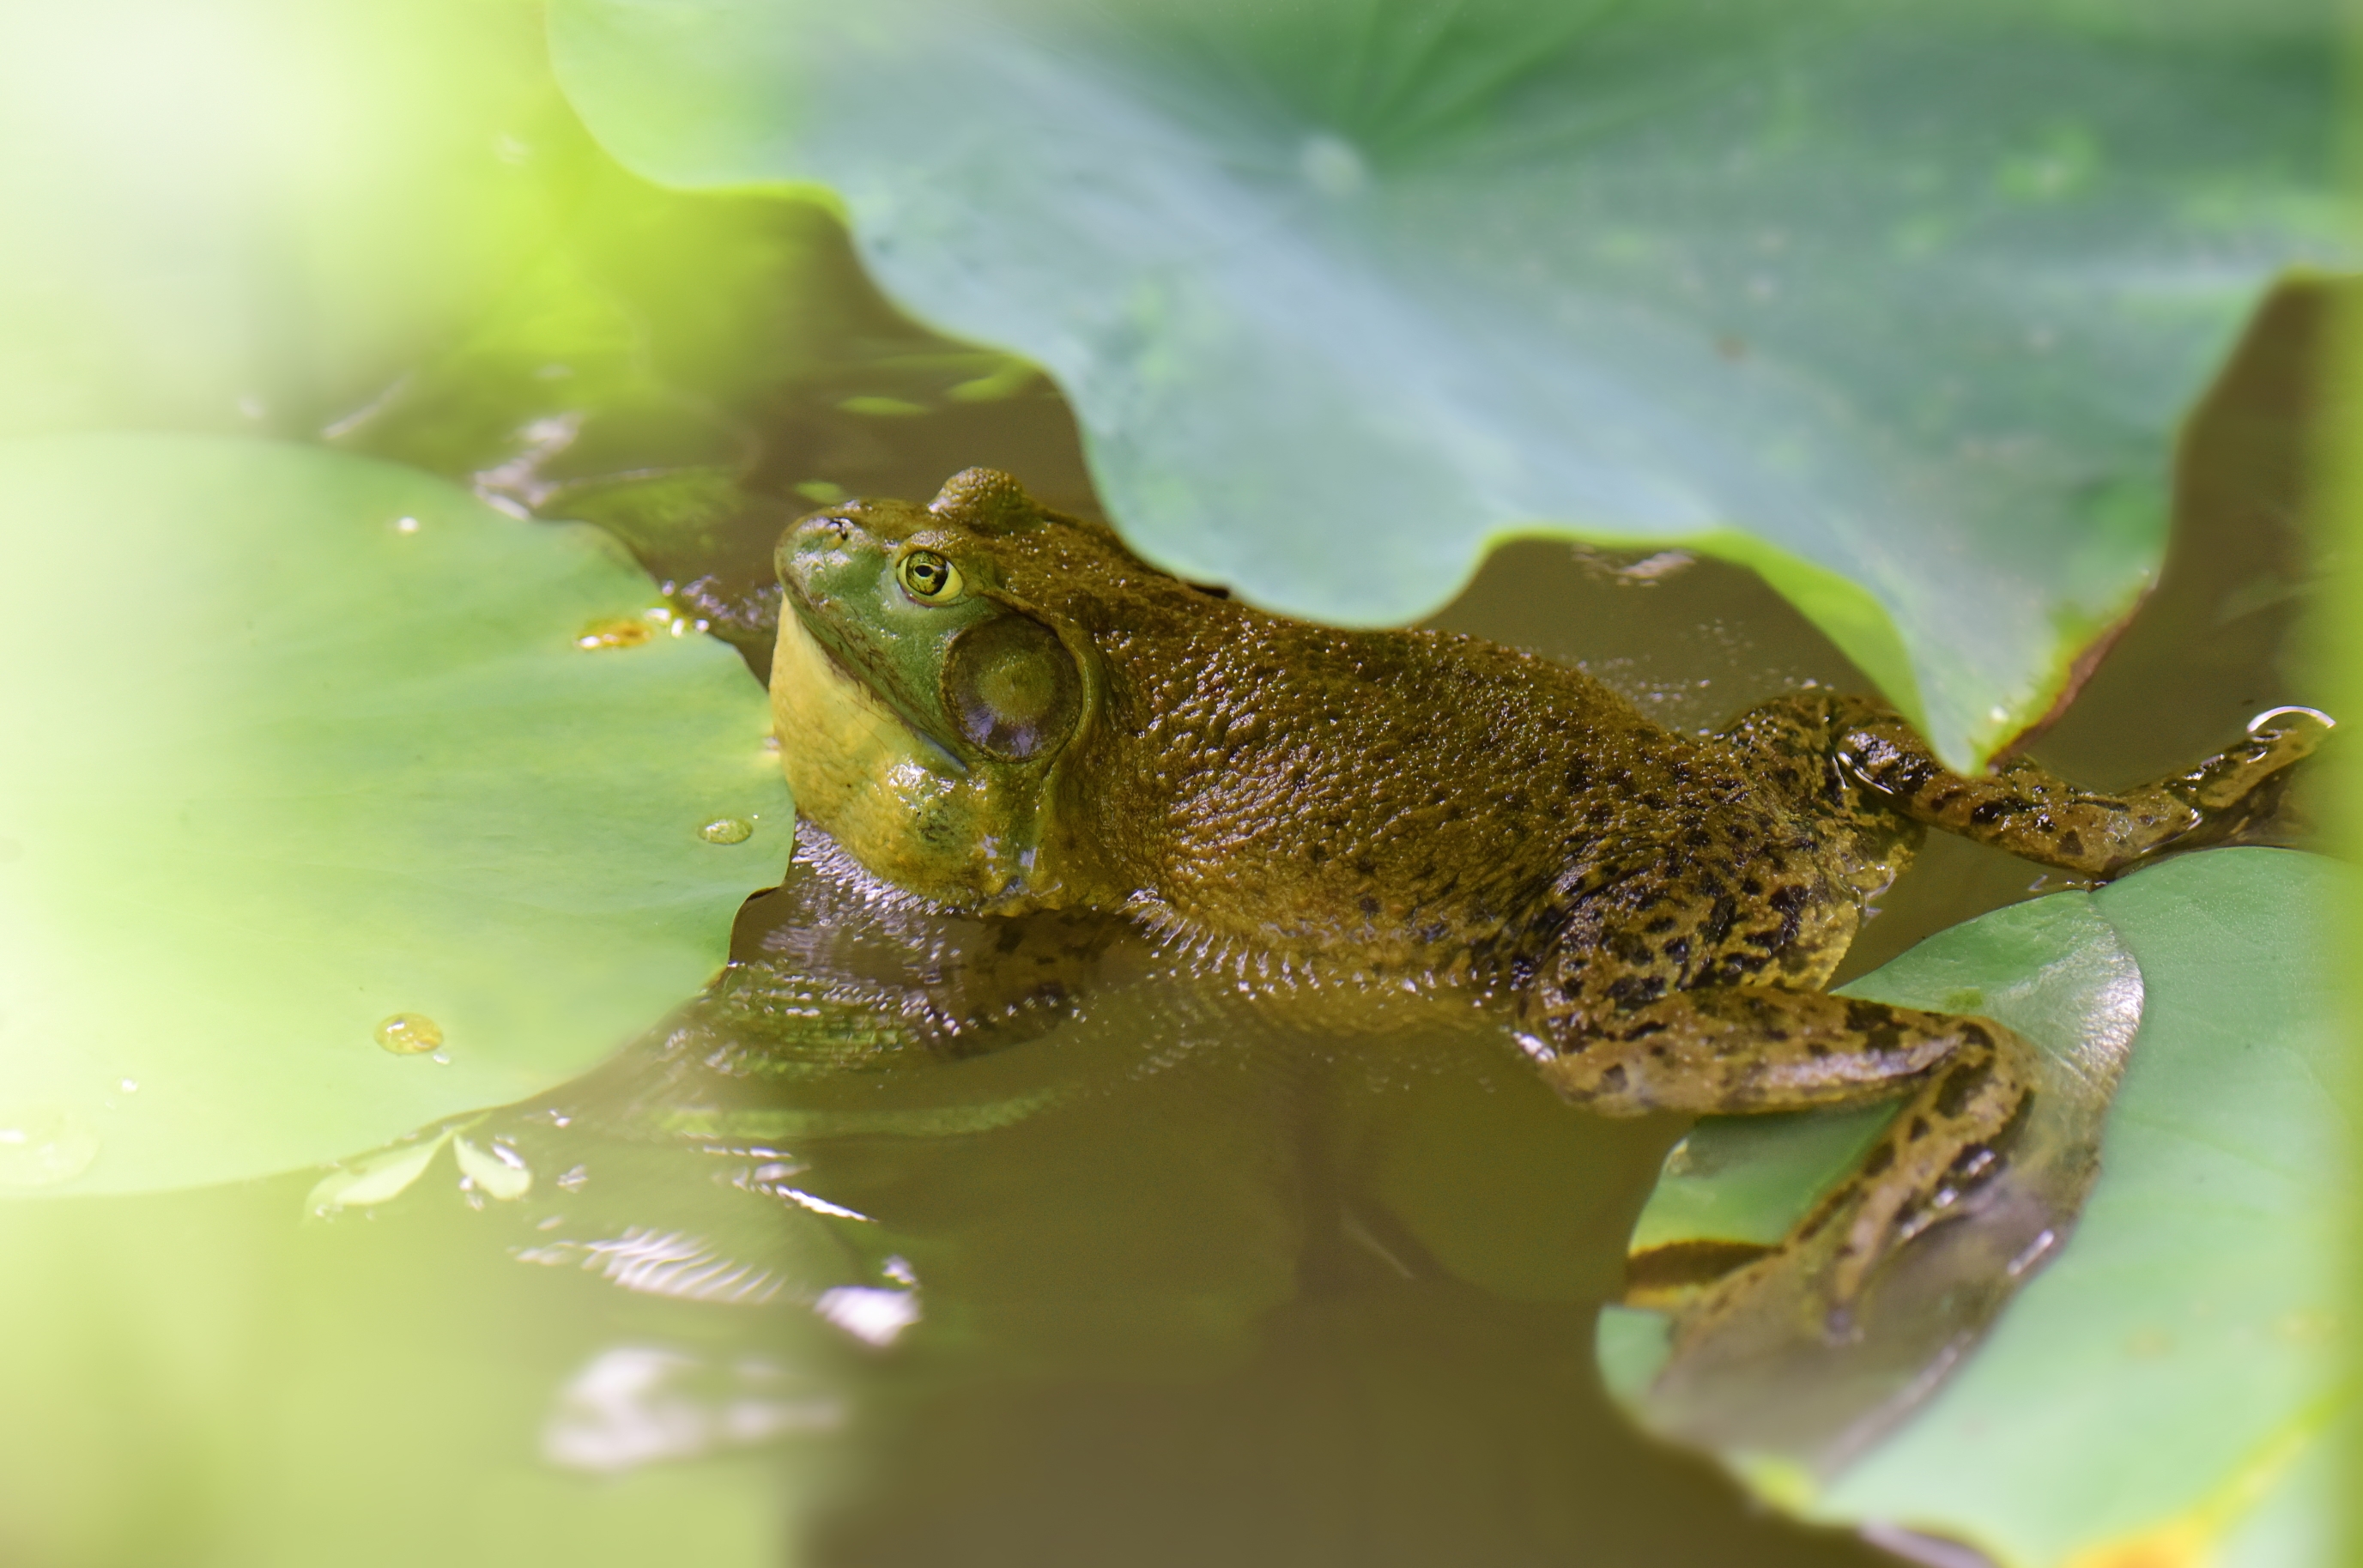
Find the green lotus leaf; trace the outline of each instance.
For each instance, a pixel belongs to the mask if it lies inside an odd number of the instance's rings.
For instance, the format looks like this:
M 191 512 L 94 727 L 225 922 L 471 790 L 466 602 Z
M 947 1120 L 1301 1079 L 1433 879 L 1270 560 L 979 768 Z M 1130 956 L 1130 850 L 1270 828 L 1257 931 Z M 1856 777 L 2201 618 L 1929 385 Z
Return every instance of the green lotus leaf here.
M 840 198 L 869 266 L 897 301 L 944 330 L 1032 356 L 1074 404 L 1108 510 L 1150 558 L 1288 612 L 1346 624 L 1407 621 L 1441 606 L 1492 540 L 1522 532 L 1685 542 L 1754 564 L 1915 716 L 1952 763 L 1969 767 L 2053 705 L 2079 653 L 2138 599 L 2159 563 L 2169 440 L 2269 278 L 2296 260 L 2336 252 L 2327 169 L 2334 50 L 2327 10 L 2095 3 L 1896 5 L 1830 0 L 1737 12 L 1700 0 L 1616 6 L 1173 3 L 933 0 L 555 0 L 551 39 L 560 81 L 596 138 L 638 172 L 686 188 L 820 182 Z
M 764 698 L 735 652 L 669 618 L 644 576 L 594 529 L 507 518 L 443 481 L 359 458 L 222 437 L 76 436 L 0 445 L 0 532 L 19 592 L 0 627 L 0 725 L 10 760 L 0 775 L 0 1191 L 124 1191 L 236 1179 L 355 1154 L 459 1110 L 515 1100 L 579 1073 L 695 990 L 724 959 L 735 907 L 785 864 L 793 816 L 771 756 Z
M 2307 1563 L 2327 1560 L 2337 1472 L 2333 1435 L 2356 1414 L 2344 1364 L 2353 1323 L 2337 1275 L 2357 1098 L 2343 1055 L 2327 920 L 2351 889 L 2333 862 L 2281 850 L 2235 849 L 2185 856 L 2089 893 L 2069 892 L 1997 911 L 1936 937 L 1848 989 L 1888 999 L 1989 1010 L 2058 1054 L 2114 1031 L 2126 992 L 2104 977 L 2138 965 L 2141 1021 L 2103 1134 L 2101 1176 L 2068 1244 L 2013 1300 L 1963 1366 L 1880 1440 L 1849 1454 L 1754 1430 L 1744 1442 L 1710 1445 L 1763 1495 L 1812 1518 L 1964 1540 L 2010 1568 L 2125 1562 Z M 1877 1130 L 1873 1113 L 1703 1123 L 1675 1157 L 1639 1223 L 1636 1247 L 1777 1237 Z M 1698 1428 L 1705 1390 L 1683 1386 L 1656 1315 L 1612 1307 L 1600 1325 L 1603 1374 L 1646 1425 Z

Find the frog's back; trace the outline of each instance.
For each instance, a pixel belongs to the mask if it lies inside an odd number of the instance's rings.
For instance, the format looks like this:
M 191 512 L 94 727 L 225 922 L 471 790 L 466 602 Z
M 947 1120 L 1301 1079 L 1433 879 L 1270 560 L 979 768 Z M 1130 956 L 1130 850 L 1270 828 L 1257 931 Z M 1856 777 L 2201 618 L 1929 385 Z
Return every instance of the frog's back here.
M 1473 638 L 1446 633 L 1320 629 L 1217 602 L 1103 642 L 1108 661 L 1104 727 L 1093 749 L 1094 813 L 1128 856 L 1128 878 L 1148 890 L 1135 909 L 1155 925 L 1285 954 L 1338 956 L 1365 972 L 1491 984 L 1509 981 L 1557 938 L 1582 896 L 1638 872 L 1695 887 L 1707 907 L 1770 854 L 1813 859 L 1813 842 L 1792 801 L 1750 775 L 1744 757 L 1719 740 L 1668 732 L 1587 674 Z
M 806 520 L 789 535 L 782 579 L 810 655 L 774 687 L 782 730 L 914 737 L 845 790 L 822 767 L 799 792 L 871 869 L 962 908 L 1117 908 L 1207 954 L 1270 967 L 1516 989 L 1612 900 L 1699 933 L 1692 951 L 1720 954 L 1729 933 L 1769 931 L 1814 964 L 1828 947 L 1817 911 L 1852 905 L 1814 832 L 1828 812 L 1804 784 L 1822 762 L 1665 730 L 1587 674 L 1474 638 L 1439 632 L 1329 629 L 1270 615 L 1144 565 L 1105 529 L 1041 511 L 1004 475 L 958 478 L 927 509 L 871 502 Z M 847 686 L 848 661 L 866 671 L 859 713 L 806 715 L 798 693 Z M 900 816 L 870 808 L 914 778 Z

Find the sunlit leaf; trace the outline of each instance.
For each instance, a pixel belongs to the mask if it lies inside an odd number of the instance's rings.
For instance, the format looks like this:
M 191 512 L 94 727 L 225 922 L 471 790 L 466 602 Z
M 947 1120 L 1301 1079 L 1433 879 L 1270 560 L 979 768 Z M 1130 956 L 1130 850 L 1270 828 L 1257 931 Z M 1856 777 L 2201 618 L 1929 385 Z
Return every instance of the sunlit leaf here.
M 793 813 L 769 754 L 764 696 L 733 651 L 668 618 L 643 576 L 590 528 L 517 522 L 418 473 L 314 450 L 194 437 L 73 437 L 0 447 L 0 532 L 19 591 L 0 627 L 0 1123 L 61 1119 L 90 1131 L 95 1157 L 44 1192 L 153 1188 L 240 1177 L 351 1154 L 458 1110 L 514 1100 L 582 1071 L 697 988 L 724 958 L 734 909 L 776 878 L 789 849 Z
M 2145 1000 L 2131 1060 L 2107 1121 L 2101 1177 L 2069 1244 L 2022 1292 L 1962 1368 L 1883 1442 L 1826 1474 L 1826 1453 L 1765 1440 L 1723 1448 L 1724 1459 L 1774 1501 L 1819 1519 L 1899 1526 L 1969 1541 L 2010 1567 L 2112 1562 L 2304 1563 L 2322 1561 L 2335 1472 L 2327 1434 L 2353 1410 L 2339 1368 L 2354 1328 L 2335 1268 L 2358 1099 L 2344 1068 L 2325 918 L 2345 892 L 2344 873 L 2325 860 L 2278 850 L 2236 849 L 2184 856 L 2101 889 L 2006 909 L 1944 934 L 1859 983 L 1863 993 L 1932 1000 L 1931 982 L 1989 992 L 1979 1003 L 2028 1032 L 2092 1030 L 2101 1019 L 2074 1017 L 2072 985 L 2027 1000 L 2029 977 L 2093 967 L 2117 950 L 2138 963 Z M 1648 1245 L 1684 1236 L 1758 1238 L 1781 1231 L 1846 1157 L 1826 1129 L 1799 1119 L 1750 1130 L 1747 1141 L 1793 1183 L 1736 1170 L 1724 1203 L 1699 1190 L 1722 1177 L 1674 1170 L 1640 1223 Z M 1655 1384 L 1663 1335 L 1644 1314 L 1611 1308 L 1602 1324 L 1603 1369 L 1646 1424 L 1668 1416 Z M 1743 1143 L 1710 1123 L 1692 1141 L 1733 1154 Z M 2025 939 L 2047 933 L 2047 953 Z
M 1756 564 L 1925 725 L 1944 756 L 1968 766 L 2050 706 L 2078 650 L 2132 605 L 2158 564 L 2169 439 L 2266 280 L 2295 259 L 2335 252 L 2326 173 L 2333 58 L 2326 10 L 2099 4 L 1907 6 L 1838 0 L 1738 11 L 1696 0 L 1624 6 L 1175 3 L 558 0 L 551 36 L 560 82 L 597 138 L 638 171 L 688 187 L 819 182 L 841 197 L 870 267 L 898 301 L 943 329 L 1026 353 L 1052 371 L 1076 408 L 1108 508 L 1153 559 L 1291 612 L 1350 622 L 1406 620 L 1441 605 L 1492 537 L 1549 528 L 1599 539 L 1681 539 Z

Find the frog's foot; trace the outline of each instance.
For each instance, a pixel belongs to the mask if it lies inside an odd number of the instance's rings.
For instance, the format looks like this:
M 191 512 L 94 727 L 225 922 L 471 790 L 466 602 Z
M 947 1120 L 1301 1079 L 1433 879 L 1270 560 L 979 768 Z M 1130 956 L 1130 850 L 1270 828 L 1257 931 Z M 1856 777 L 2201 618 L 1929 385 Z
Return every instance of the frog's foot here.
M 1825 1331 L 1835 1337 L 1852 1331 L 1854 1310 L 1877 1271 L 1916 1236 L 1967 1211 L 1966 1200 L 2002 1172 L 2034 1105 L 2030 1046 L 2010 1031 L 1987 1020 L 1964 1020 L 1964 1041 L 1941 1071 L 1925 1082 L 1850 1174 L 1828 1191 L 1769 1258 L 1753 1267 L 1729 1274 L 1703 1294 L 1684 1316 L 1692 1323 L 1725 1315 L 1752 1293 L 1754 1272 L 1779 1267 L 1803 1252 L 1828 1272 Z
M 2091 877 L 2111 876 L 2163 849 L 2194 847 L 2233 839 L 2267 821 L 2277 807 L 2291 767 L 2314 751 L 2334 724 L 2328 716 L 2308 708 L 2274 709 L 2252 722 L 2247 738 L 2186 772 L 2114 793 L 2083 790 L 2026 759 L 2004 764 L 1992 777 L 1972 778 L 1949 772 L 1900 715 L 1860 699 L 1825 699 L 1834 726 L 1834 755 L 1844 768 L 1909 817 L 2048 866 Z
M 1827 1331 L 1845 1333 L 1865 1289 L 1881 1265 L 1914 1237 L 1962 1211 L 1964 1200 L 2000 1172 L 2033 1100 L 2030 1046 L 1992 1021 L 1769 986 L 1707 987 L 1624 1008 L 1560 988 L 1550 972 L 1521 1002 L 1520 1039 L 1564 1097 L 1606 1114 L 1755 1112 L 1869 1103 L 1909 1090 L 1913 1096 L 1864 1160 L 1769 1253 L 1741 1264 L 1707 1287 L 1681 1314 L 1685 1321 L 1703 1321 L 1747 1294 L 1752 1276 L 1769 1268 L 1792 1266 L 1804 1253 L 1819 1276 Z
M 2310 708 L 2289 707 L 2271 710 L 2250 721 L 2247 741 L 2224 751 L 2181 778 L 2166 780 L 2162 787 L 2180 791 L 2203 816 L 2201 825 L 2173 842 L 2177 848 L 2237 842 L 2274 822 L 2298 763 L 2315 751 L 2336 723 L 2330 716 Z

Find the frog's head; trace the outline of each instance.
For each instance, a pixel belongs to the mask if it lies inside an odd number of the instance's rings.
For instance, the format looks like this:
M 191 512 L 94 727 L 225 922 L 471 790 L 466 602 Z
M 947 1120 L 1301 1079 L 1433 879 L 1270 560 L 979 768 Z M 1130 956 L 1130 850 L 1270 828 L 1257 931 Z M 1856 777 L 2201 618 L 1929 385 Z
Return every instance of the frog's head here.
M 885 500 L 851 502 L 811 514 L 789 526 L 775 553 L 784 596 L 770 692 L 784 768 L 799 809 L 874 874 L 935 902 L 967 910 L 1013 913 L 1086 900 L 1094 861 L 1062 823 L 1064 766 L 1092 726 L 1102 691 L 1101 665 L 1088 635 L 1059 606 L 1026 586 L 1042 580 L 1047 530 L 1111 552 L 1095 529 L 1041 511 L 1008 475 L 975 468 L 954 477 L 928 507 Z

